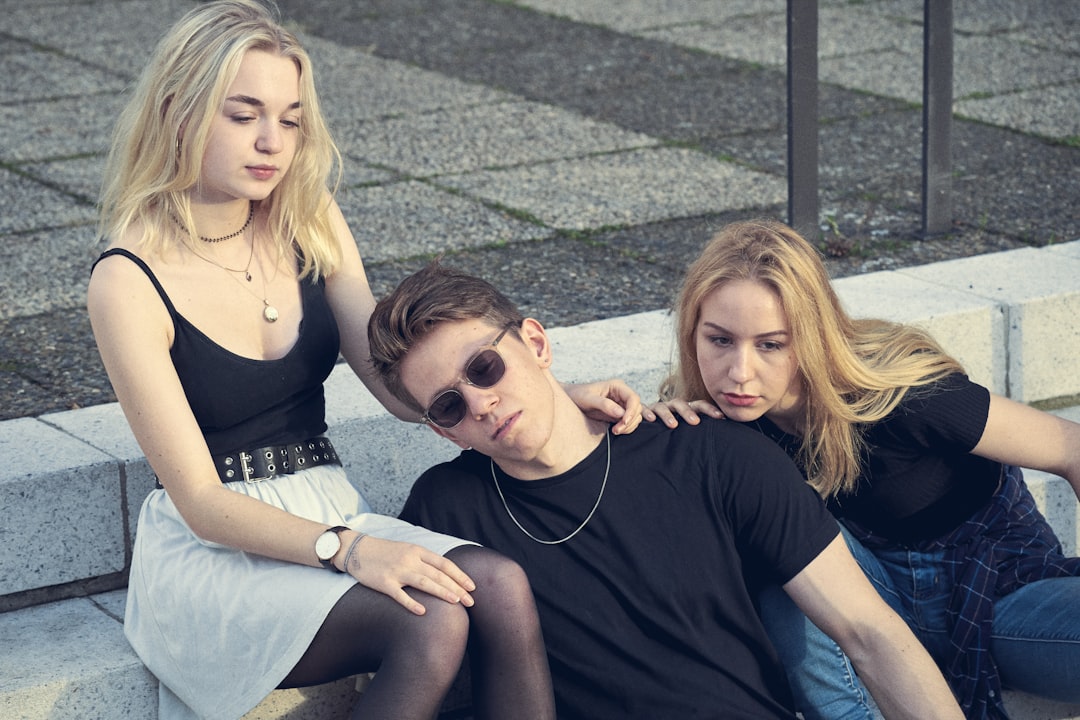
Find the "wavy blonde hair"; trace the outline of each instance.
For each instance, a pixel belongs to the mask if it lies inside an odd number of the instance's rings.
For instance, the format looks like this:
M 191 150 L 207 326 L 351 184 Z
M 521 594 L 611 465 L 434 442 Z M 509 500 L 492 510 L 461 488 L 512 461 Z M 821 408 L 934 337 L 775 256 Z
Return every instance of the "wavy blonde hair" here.
M 674 370 L 660 388 L 661 399 L 711 400 L 702 379 L 695 347 L 701 304 L 710 293 L 731 280 L 751 280 L 764 284 L 776 294 L 789 324 L 794 355 L 805 396 L 800 462 L 811 485 L 824 497 L 853 490 L 857 484 L 864 450 L 862 428 L 887 416 L 911 389 L 927 385 L 955 372 L 962 372 L 962 366 L 921 329 L 882 320 L 852 320 L 843 309 L 818 252 L 794 230 L 778 222 L 759 220 L 731 224 L 720 230 L 688 270 L 674 308 L 678 350 Z
M 102 187 L 100 231 L 104 237 L 119 237 L 136 223 L 145 228 L 141 244 L 152 252 L 162 250 L 173 236 L 164 230 L 171 215 L 193 229 L 188 192 L 199 184 L 212 119 L 219 113 L 246 51 L 260 50 L 291 59 L 297 65 L 302 116 L 295 159 L 277 188 L 260 205 L 267 210 L 271 234 L 280 254 L 291 253 L 295 242 L 303 259 L 302 276 L 318 277 L 332 272 L 341 260 L 327 210 L 328 180 L 335 167 L 340 180 L 342 161 L 319 107 L 310 58 L 295 36 L 281 26 L 275 6 L 253 0 L 220 0 L 197 6 L 178 21 L 159 42 L 115 126 Z

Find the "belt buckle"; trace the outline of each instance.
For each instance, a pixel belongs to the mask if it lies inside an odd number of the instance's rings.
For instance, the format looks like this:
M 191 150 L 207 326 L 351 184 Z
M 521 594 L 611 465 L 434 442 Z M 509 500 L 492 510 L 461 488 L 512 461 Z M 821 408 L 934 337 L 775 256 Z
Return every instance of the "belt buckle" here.
M 262 481 L 271 479 L 273 476 L 257 477 L 252 477 L 255 471 L 249 463 L 254 457 L 242 450 L 239 455 L 241 470 L 244 482 L 250 484 L 254 484 Z

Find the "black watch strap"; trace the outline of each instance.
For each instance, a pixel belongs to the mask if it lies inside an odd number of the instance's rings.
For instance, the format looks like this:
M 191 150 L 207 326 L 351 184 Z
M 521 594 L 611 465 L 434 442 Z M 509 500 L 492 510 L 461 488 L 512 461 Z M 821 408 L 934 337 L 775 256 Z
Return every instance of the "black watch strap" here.
M 340 574 L 344 572 L 337 568 L 333 563 L 331 558 L 326 559 L 318 558 L 323 567 Z M 338 535 L 340 541 L 340 533 L 348 529 L 346 526 L 339 526 L 330 527 L 326 532 L 333 532 Z

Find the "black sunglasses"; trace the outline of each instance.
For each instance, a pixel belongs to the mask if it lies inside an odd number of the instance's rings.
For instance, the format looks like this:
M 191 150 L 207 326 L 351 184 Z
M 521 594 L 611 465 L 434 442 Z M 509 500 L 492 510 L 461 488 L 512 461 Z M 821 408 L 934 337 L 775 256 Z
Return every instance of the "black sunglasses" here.
M 490 388 L 500 381 L 505 373 L 505 363 L 496 346 L 511 328 L 505 328 L 494 340 L 471 357 L 465 367 L 465 373 L 462 379 L 465 383 L 480 388 Z M 426 422 L 444 429 L 451 429 L 457 426 L 464 418 L 467 412 L 467 404 L 461 393 L 456 388 L 450 388 L 439 393 L 421 417 L 421 422 Z

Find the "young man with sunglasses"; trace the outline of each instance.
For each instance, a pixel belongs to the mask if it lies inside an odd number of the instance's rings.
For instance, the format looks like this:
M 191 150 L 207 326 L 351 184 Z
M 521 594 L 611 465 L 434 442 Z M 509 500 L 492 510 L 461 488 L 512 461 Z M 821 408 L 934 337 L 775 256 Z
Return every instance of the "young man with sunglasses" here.
M 780 582 L 808 616 L 841 644 L 888 718 L 962 718 L 939 671 L 903 622 L 879 598 L 849 554 L 833 519 L 784 453 L 764 436 L 733 423 L 705 420 L 699 426 L 646 424 L 629 435 L 612 435 L 606 422 L 590 419 L 575 406 L 551 372 L 552 350 L 544 329 L 486 282 L 434 263 L 410 277 L 376 307 L 368 326 L 373 363 L 388 389 L 440 435 L 466 449 L 457 459 L 430 469 L 417 482 L 401 516 L 407 520 L 482 543 L 512 557 L 526 569 L 537 600 L 561 718 L 793 718 L 784 677 L 752 602 L 761 583 Z

